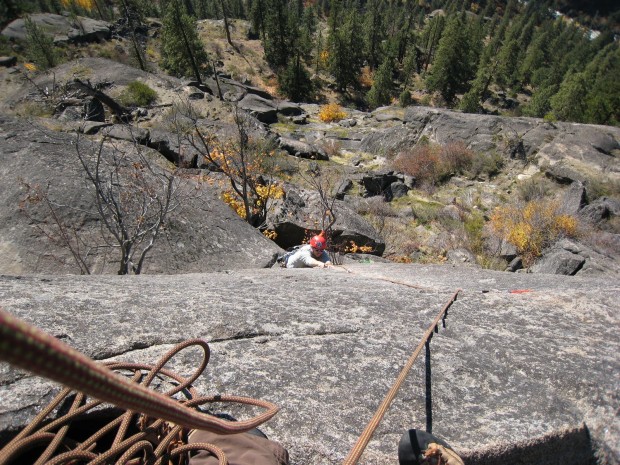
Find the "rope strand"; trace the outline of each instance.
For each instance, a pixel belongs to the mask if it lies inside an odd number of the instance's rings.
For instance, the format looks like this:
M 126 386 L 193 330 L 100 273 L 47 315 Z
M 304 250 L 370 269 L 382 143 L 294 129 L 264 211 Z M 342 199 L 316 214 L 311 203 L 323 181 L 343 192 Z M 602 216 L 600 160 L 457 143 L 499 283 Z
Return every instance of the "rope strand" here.
M 372 436 L 403 383 L 407 375 L 426 343 L 432 335 L 440 321 L 444 318 L 448 309 L 456 299 L 460 289 L 458 289 L 452 296 L 437 315 L 433 322 L 426 331 L 418 345 L 410 357 L 374 415 L 343 462 L 342 465 L 355 465 L 358 461 L 365 449 Z

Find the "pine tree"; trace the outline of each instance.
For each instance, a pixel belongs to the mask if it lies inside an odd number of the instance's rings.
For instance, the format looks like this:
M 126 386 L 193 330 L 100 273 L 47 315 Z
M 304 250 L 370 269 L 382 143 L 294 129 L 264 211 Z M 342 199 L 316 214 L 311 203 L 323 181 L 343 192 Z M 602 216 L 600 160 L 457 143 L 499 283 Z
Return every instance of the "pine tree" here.
M 300 54 L 297 54 L 294 58 L 278 77 L 279 88 L 289 99 L 295 102 L 305 101 L 312 94 L 312 83 L 309 75 L 302 62 Z
M 393 85 L 394 59 L 388 56 L 379 67 L 375 75 L 373 84 L 367 95 L 367 99 L 371 108 L 376 108 L 390 103 L 392 96 Z
M 586 116 L 585 120 L 590 123 L 612 125 L 620 125 L 620 78 L 620 48 L 617 43 L 612 42 L 602 49 L 590 63 L 586 68 L 585 72 L 590 89 L 586 98 Z
M 292 33 L 289 18 L 290 12 L 289 5 L 286 0 L 267 0 L 265 5 L 264 28 L 264 33 L 265 37 L 263 43 L 266 61 L 273 67 L 277 69 L 281 69 L 287 66 L 290 55 L 290 44 Z
M 519 44 L 516 39 L 511 39 L 503 45 L 498 56 L 498 61 L 497 72 L 495 78 L 495 82 L 504 89 L 512 87 L 516 81 L 516 73 L 518 69 L 518 59 L 520 51 Z
M 536 81 L 534 74 L 537 70 L 542 69 L 549 62 L 549 51 L 547 47 L 550 41 L 550 32 L 543 27 L 534 36 L 526 51 L 525 55 L 519 69 L 518 78 L 522 85 L 526 86 Z
M 208 60 L 207 54 L 197 32 L 195 21 L 185 12 L 184 7 L 178 0 L 169 0 L 163 22 L 161 66 L 174 74 L 182 76 L 193 75 L 198 82 L 202 82 L 200 67 L 206 67 Z
M 289 41 L 289 53 L 292 58 L 286 66 L 278 73 L 278 79 L 280 90 L 288 96 L 292 101 L 300 101 L 309 97 L 312 91 L 312 84 L 309 74 L 304 65 L 304 62 L 309 61 L 312 48 L 312 37 L 316 24 L 313 15 L 313 10 L 310 8 L 304 11 L 301 5 L 297 8 L 291 9 L 288 18 L 289 23 L 288 30 L 295 31 L 290 34 Z
M 534 92 L 530 101 L 523 109 L 523 114 L 527 116 L 538 117 L 543 117 L 549 113 L 551 109 L 550 99 L 557 91 L 559 86 L 553 83 L 540 87 Z
M 40 69 L 47 69 L 56 66 L 58 58 L 54 46 L 53 38 L 47 35 L 43 31 L 30 17 L 25 17 L 25 27 L 27 36 L 26 43 L 27 55 Z
M 253 0 L 250 9 L 250 14 L 252 26 L 253 30 L 259 35 L 264 44 L 266 40 L 265 24 L 266 10 L 265 4 L 267 0 Z
M 435 52 L 445 26 L 445 17 L 438 15 L 432 18 L 431 18 L 423 30 L 421 34 L 420 44 L 425 52 L 424 65 L 423 65 L 425 72 L 435 56 Z
M 499 62 L 498 54 L 508 26 L 508 19 L 503 17 L 496 30 L 493 28 L 495 32 L 487 46 L 483 48 L 482 34 L 477 35 L 477 42 L 472 45 L 471 50 L 483 49 L 482 53 L 478 61 L 474 79 L 470 87 L 464 95 L 460 103 L 459 107 L 466 112 L 475 113 L 479 112 L 481 108 L 481 103 L 487 96 L 489 87 L 495 79 Z
M 366 13 L 364 19 L 364 24 L 363 28 L 365 32 L 364 39 L 365 53 L 370 69 L 372 70 L 376 69 L 380 61 L 381 44 L 385 37 L 385 33 L 382 20 L 382 4 L 381 0 L 369 0 L 366 6 Z
M 403 87 L 406 90 L 409 84 L 411 78 L 417 70 L 417 64 L 418 58 L 417 51 L 415 46 L 411 46 L 408 50 L 403 61 L 403 64 L 401 72 L 401 79 Z
M 564 121 L 585 122 L 586 116 L 586 96 L 588 92 L 588 85 L 585 73 L 581 72 L 571 74 L 565 78 L 556 94 L 551 97 L 549 101 L 552 112 L 556 119 Z
M 438 91 L 449 105 L 453 103 L 457 93 L 465 91 L 469 81 L 474 77 L 474 69 L 468 59 L 470 46 L 466 27 L 461 17 L 455 16 L 449 19 L 438 45 L 437 54 L 432 67 L 426 79 L 427 88 L 432 91 Z
M 345 15 L 344 23 L 339 27 L 333 27 L 328 39 L 329 61 L 329 69 L 335 80 L 338 90 L 344 92 L 349 85 L 358 87 L 358 78 L 363 60 L 363 52 L 360 46 L 363 42 L 361 35 L 361 25 L 359 19 L 358 13 L 355 9 L 351 9 Z
M 531 80 L 535 87 L 531 101 L 522 109 L 527 116 L 543 117 L 551 111 L 551 99 L 560 89 L 560 85 L 567 76 L 583 68 L 583 47 L 589 48 L 589 43 L 580 29 L 574 26 L 564 24 L 562 21 L 555 21 L 552 31 L 547 62 L 533 72 Z

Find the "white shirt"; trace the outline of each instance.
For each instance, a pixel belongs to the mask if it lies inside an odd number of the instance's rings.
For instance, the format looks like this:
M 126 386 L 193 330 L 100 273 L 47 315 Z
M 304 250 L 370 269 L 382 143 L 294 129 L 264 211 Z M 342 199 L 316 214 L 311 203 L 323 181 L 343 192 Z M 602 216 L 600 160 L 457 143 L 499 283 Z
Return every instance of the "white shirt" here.
M 286 266 L 288 268 L 317 267 L 322 263 L 326 263 L 330 261 L 329 254 L 325 251 L 317 258 L 312 254 L 312 248 L 308 243 L 298 249 L 295 253 L 288 258 Z

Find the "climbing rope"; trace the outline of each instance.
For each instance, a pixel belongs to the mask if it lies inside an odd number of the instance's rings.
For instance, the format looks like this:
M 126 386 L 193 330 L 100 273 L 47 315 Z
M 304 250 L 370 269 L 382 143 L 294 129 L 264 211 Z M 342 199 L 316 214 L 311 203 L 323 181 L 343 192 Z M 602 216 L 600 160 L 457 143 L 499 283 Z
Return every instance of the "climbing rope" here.
M 375 431 L 403 383 L 407 375 L 420 353 L 432 336 L 433 332 L 438 332 L 438 325 L 440 320 L 444 321 L 447 316 L 448 310 L 457 297 L 461 289 L 457 289 L 435 318 L 424 334 L 420 342 L 401 371 L 399 375 L 372 418 L 345 459 L 342 463 L 344 465 L 355 465 L 358 461 Z
M 190 429 L 199 429 L 221 434 L 234 434 L 248 431 L 262 424 L 277 413 L 278 407 L 272 403 L 251 398 L 227 395 L 200 396 L 191 385 L 203 372 L 209 360 L 210 351 L 207 343 L 199 339 L 189 340 L 174 347 L 156 365 L 114 362 L 103 364 L 95 362 L 61 341 L 0 309 L 0 360 L 68 386 L 27 426 L 0 451 L 0 465 L 4 465 L 17 454 L 42 443 L 49 444 L 35 464 L 58 465 L 88 459 L 91 465 L 107 463 L 114 457 L 117 464 L 134 463 L 130 459 L 140 453 L 146 454 L 147 460 L 141 463 L 156 464 L 169 463 L 162 459 L 196 449 L 211 450 L 223 465 L 226 460 L 218 448 L 209 444 L 193 444 L 180 449 L 174 447 L 187 443 L 180 438 Z M 79 445 L 66 436 L 70 422 L 103 402 L 107 402 L 128 410 Z M 263 413 L 243 421 L 229 421 L 195 410 L 198 406 L 215 402 L 232 402 L 265 408 Z M 196 345 L 203 350 L 202 361 L 193 375 L 186 379 L 163 367 L 179 351 Z M 110 448 L 97 454 L 93 450 L 100 437 L 118 426 L 118 431 Z M 47 416 L 70 397 L 76 394 L 68 413 L 48 423 Z M 155 378 L 172 378 L 174 386 L 163 394 L 148 387 Z M 138 415 L 139 431 L 129 437 L 125 437 L 133 420 Z M 181 402 L 171 397 L 180 393 L 189 393 L 188 399 Z M 131 379 L 116 372 L 134 372 Z M 72 450 L 58 454 L 50 460 L 57 450 Z M 86 403 L 86 394 L 96 399 Z
M 271 403 L 251 398 L 227 395 L 199 396 L 191 385 L 205 369 L 210 355 L 208 344 L 200 339 L 189 340 L 174 347 L 155 365 L 113 362 L 103 364 L 95 362 L 56 338 L 7 313 L 0 308 L 0 360 L 66 385 L 52 402 L 0 452 L 0 465 L 8 463 L 11 458 L 36 444 L 47 443 L 46 448 L 34 464 L 58 465 L 71 463 L 77 460 L 88 460 L 91 465 L 104 464 L 114 459 L 117 464 L 136 463 L 134 459 L 137 453 L 147 457 L 144 463 L 161 464 L 191 450 L 203 449 L 212 452 L 223 465 L 227 460 L 220 448 L 203 443 L 187 445 L 185 438 L 189 429 L 199 429 L 221 434 L 234 434 L 248 431 L 262 424 L 277 413 L 278 407 Z M 343 465 L 356 464 L 420 353 L 437 330 L 439 322 L 447 317 L 448 309 L 458 296 L 460 288 L 451 297 L 434 319 L 371 420 L 344 461 Z M 128 410 L 82 443 L 76 444 L 67 437 L 70 422 L 104 401 Z M 196 407 L 211 402 L 232 402 L 256 406 L 266 409 L 263 413 L 247 420 L 230 422 L 196 410 Z M 193 375 L 186 379 L 163 367 L 179 351 L 198 345 L 203 351 L 202 362 Z M 77 392 L 68 413 L 50 422 L 44 422 L 52 411 L 72 396 L 74 388 Z M 169 391 L 162 393 L 148 388 L 154 378 L 163 376 L 171 378 L 176 384 Z M 105 452 L 94 452 L 98 439 L 115 428 L 119 428 L 112 444 Z M 138 432 L 129 437 L 125 437 L 136 414 L 141 426 Z M 190 392 L 187 400 L 179 401 L 171 397 L 185 391 Z M 115 371 L 134 372 L 131 379 Z M 96 399 L 86 403 L 86 395 Z M 58 449 L 70 451 L 58 454 Z

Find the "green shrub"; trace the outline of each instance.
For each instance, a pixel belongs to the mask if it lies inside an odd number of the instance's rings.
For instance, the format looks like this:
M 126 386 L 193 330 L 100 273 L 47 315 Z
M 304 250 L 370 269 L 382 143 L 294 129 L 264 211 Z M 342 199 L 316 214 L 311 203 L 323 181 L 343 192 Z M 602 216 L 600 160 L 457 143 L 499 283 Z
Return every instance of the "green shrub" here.
M 472 160 L 468 172 L 471 178 L 475 178 L 483 176 L 486 176 L 490 178 L 500 173 L 501 170 L 504 165 L 504 158 L 498 152 L 493 152 L 491 153 L 481 153 L 476 155 Z
M 533 177 L 528 179 L 527 179 L 520 183 L 517 188 L 520 199 L 526 202 L 543 199 L 549 195 L 552 188 L 552 182 L 546 178 Z
M 411 95 L 411 94 L 408 90 L 404 90 L 399 96 L 399 104 L 401 107 L 405 107 L 411 105 L 413 101 Z
M 157 100 L 158 96 L 157 92 L 149 87 L 149 86 L 139 81 L 133 81 L 128 84 L 126 89 L 122 92 L 119 98 L 120 102 L 125 106 L 147 106 Z
M 438 221 L 442 207 L 440 204 L 432 203 L 417 202 L 411 206 L 412 213 L 417 223 L 423 225 L 427 225 L 435 221 Z
M 609 180 L 602 180 L 594 178 L 589 178 L 585 184 L 587 192 L 588 201 L 591 202 L 601 197 L 620 197 L 620 182 Z
M 11 56 L 14 52 L 12 49 L 11 44 L 8 38 L 4 36 L 0 35 L 0 55 L 5 56 Z

